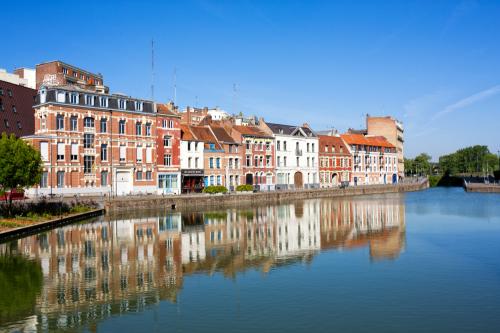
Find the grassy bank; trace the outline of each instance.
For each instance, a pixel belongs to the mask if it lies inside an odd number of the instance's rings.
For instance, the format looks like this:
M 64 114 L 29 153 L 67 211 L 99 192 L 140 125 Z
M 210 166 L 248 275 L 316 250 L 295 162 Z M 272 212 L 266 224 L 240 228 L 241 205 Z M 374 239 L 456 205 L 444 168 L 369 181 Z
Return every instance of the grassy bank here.
M 98 207 L 97 203 L 93 201 L 77 202 L 60 202 L 38 201 L 40 202 L 20 203 L 15 202 L 11 208 L 11 213 L 8 215 L 8 206 L 4 203 L 0 204 L 0 231 L 20 227 L 27 226 L 75 214 L 87 212 Z

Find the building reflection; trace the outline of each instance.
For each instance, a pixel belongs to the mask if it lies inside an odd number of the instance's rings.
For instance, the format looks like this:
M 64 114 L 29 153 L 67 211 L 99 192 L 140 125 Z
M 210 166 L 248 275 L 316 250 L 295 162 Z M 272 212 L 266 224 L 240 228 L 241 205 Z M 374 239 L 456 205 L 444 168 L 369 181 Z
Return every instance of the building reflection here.
M 93 223 L 70 225 L 3 245 L 2 252 L 23 254 L 40 263 L 44 278 L 43 291 L 36 303 L 37 327 L 43 330 L 62 329 L 93 325 L 112 315 L 140 311 L 165 299 L 175 303 L 184 279 L 194 273 L 209 274 L 219 272 L 234 279 L 238 273 L 251 269 L 267 272 L 274 268 L 298 262 L 310 262 L 320 250 L 368 247 L 370 258 L 374 260 L 397 258 L 405 244 L 404 206 L 401 199 L 388 197 L 381 201 L 369 199 L 329 200 L 313 200 L 289 204 L 199 213 L 164 213 L 154 217 L 118 218 L 103 217 Z

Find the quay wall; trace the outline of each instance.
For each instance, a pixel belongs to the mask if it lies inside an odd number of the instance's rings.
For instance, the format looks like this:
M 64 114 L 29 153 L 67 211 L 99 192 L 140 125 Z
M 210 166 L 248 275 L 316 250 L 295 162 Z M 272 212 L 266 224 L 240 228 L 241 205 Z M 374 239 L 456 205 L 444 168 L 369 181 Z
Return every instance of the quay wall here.
M 277 204 L 295 200 L 342 197 L 363 195 L 406 192 L 423 190 L 429 187 L 428 179 L 416 183 L 412 183 L 392 185 L 376 185 L 349 187 L 344 189 L 336 188 L 329 188 L 285 191 L 277 191 L 250 193 L 220 194 L 173 195 L 169 196 L 158 196 L 124 197 L 111 199 L 104 202 L 105 212 L 111 214 L 143 209 L 156 209 L 161 208 L 170 210 L 177 209 L 192 209 L 209 208 L 214 209 L 226 207 L 237 206 L 260 205 L 264 203 L 269 204 Z
M 491 184 L 471 183 L 466 183 L 465 188 L 466 191 L 469 192 L 491 193 L 500 193 L 500 185 L 496 184 Z

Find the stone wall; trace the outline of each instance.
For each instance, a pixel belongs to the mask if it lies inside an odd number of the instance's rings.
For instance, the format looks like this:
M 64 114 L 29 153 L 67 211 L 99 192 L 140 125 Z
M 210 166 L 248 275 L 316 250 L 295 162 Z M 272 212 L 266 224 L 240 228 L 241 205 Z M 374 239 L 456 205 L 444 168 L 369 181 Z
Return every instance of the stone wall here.
M 212 195 L 206 194 L 171 196 L 149 196 L 118 198 L 110 200 L 105 202 L 105 208 L 107 213 L 118 213 L 120 212 L 154 208 L 156 209 L 161 208 L 170 210 L 177 209 L 221 208 L 226 207 L 255 205 L 264 203 L 271 204 L 277 204 L 290 201 L 297 200 L 321 198 L 354 196 L 361 195 L 405 192 L 422 190 L 428 188 L 429 184 L 427 178 L 426 180 L 417 183 L 390 185 L 379 185 L 348 187 L 344 189 L 334 188 L 329 188 L 287 191 L 279 191 L 252 193 L 220 194 Z

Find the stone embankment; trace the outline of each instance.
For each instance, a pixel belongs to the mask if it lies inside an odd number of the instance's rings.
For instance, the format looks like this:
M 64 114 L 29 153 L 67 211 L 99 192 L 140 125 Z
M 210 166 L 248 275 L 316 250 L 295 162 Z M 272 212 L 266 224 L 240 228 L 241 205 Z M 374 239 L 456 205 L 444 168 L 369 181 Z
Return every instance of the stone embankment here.
M 213 195 L 207 194 L 185 195 L 157 196 L 121 197 L 105 201 L 104 206 L 107 213 L 119 213 L 129 211 L 144 209 L 155 209 L 162 208 L 170 210 L 177 209 L 192 209 L 209 208 L 214 209 L 226 207 L 237 206 L 260 205 L 264 203 L 269 204 L 277 204 L 290 201 L 307 199 L 324 198 L 345 197 L 372 194 L 394 193 L 416 191 L 428 188 L 429 184 L 427 178 L 418 182 L 393 185 L 379 185 L 359 186 L 343 188 L 330 188 L 284 191 L 278 191 L 251 193 L 219 194 Z
M 465 183 L 465 190 L 468 192 L 492 193 L 500 193 L 500 185 L 498 184 L 490 184 L 476 183 L 472 183 L 468 182 L 470 183 Z

